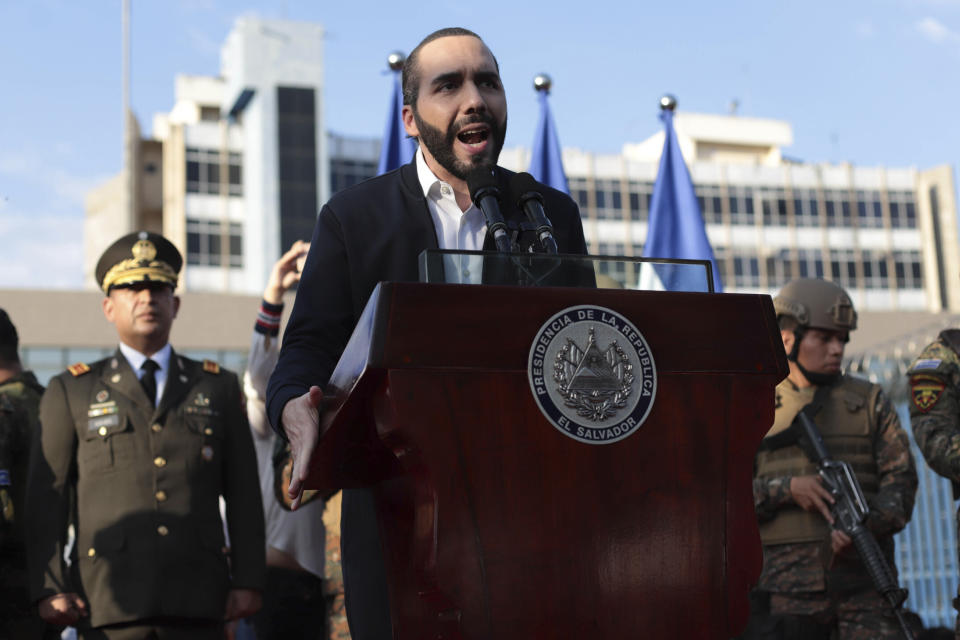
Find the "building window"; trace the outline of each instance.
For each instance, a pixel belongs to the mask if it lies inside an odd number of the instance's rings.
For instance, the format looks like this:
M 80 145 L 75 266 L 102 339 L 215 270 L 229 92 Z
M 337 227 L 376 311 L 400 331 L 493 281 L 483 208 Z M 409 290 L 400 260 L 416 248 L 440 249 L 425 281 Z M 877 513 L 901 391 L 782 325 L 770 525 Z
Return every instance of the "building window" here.
M 280 232 L 281 247 L 285 249 L 297 241 L 311 238 L 318 210 L 318 194 L 317 175 L 318 157 L 316 141 L 317 124 L 315 91 L 309 88 L 289 87 L 277 87 L 277 119 Z
M 794 214 L 797 227 L 815 227 L 819 226 L 819 208 L 815 190 L 801 189 L 794 189 Z
M 629 198 L 630 216 L 633 221 L 646 221 L 649 216 L 650 205 L 652 196 L 653 182 L 646 182 L 630 181 L 628 186 L 629 192 Z
M 755 254 L 733 253 L 733 278 L 732 280 L 734 288 L 752 288 L 760 286 L 760 282 L 759 259 Z M 730 276 L 728 273 L 725 280 L 730 281 Z
M 916 228 L 917 224 L 915 212 L 914 197 L 912 192 L 892 190 L 888 192 L 888 199 L 890 211 L 891 225 L 894 228 L 903 228 L 912 229 Z
M 220 154 L 219 150 L 191 148 L 187 147 L 186 152 L 186 161 L 187 193 L 194 193 L 220 195 L 221 191 L 220 182 Z M 229 152 L 227 170 L 227 193 L 232 196 L 242 196 L 242 157 L 240 153 Z
M 705 185 L 695 185 L 695 191 L 699 207 L 705 223 L 723 224 L 722 202 L 719 185 L 711 184 Z
M 224 249 L 224 239 L 226 243 L 227 263 L 230 267 L 239 268 L 243 266 L 242 239 L 242 224 L 230 222 L 227 227 L 228 232 L 224 238 L 224 225 L 221 221 L 192 219 L 187 218 L 187 264 L 202 266 L 219 266 L 223 265 Z
M 763 222 L 765 226 L 787 226 L 787 211 L 785 195 L 785 190 L 780 187 L 775 189 L 765 189 L 761 190 Z
M 922 268 L 921 257 L 919 251 L 893 251 L 895 273 L 897 288 L 902 289 L 923 289 Z
M 751 225 L 755 224 L 754 211 L 753 191 L 752 187 L 735 186 L 728 186 L 728 201 L 732 224 L 737 225 Z
M 376 175 L 377 162 L 342 158 L 331 158 L 330 163 L 331 192 L 334 193 L 359 183 Z
M 860 190 L 856 192 L 857 202 L 857 219 L 858 225 L 862 228 L 883 228 L 882 206 L 879 191 L 873 190 L 868 191 Z

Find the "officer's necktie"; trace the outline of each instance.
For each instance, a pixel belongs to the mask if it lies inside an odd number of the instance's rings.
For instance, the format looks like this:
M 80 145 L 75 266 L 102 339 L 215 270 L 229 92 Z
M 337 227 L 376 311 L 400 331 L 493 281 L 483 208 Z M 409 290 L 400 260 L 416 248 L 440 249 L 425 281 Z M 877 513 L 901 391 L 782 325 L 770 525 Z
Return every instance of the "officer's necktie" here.
M 141 366 L 143 373 L 140 382 L 150 402 L 151 406 L 155 406 L 157 389 L 157 385 L 155 376 L 155 372 L 159 369 L 159 365 L 151 359 L 147 359 Z

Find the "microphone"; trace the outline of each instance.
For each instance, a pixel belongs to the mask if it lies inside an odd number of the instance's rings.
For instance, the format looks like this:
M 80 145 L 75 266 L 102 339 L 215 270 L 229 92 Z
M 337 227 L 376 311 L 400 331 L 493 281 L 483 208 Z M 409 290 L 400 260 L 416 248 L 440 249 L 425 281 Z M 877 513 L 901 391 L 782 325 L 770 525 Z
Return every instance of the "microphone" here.
M 487 166 L 477 168 L 470 171 L 467 176 L 467 183 L 472 201 L 480 208 L 486 220 L 488 231 L 493 235 L 498 251 L 506 253 L 512 253 L 511 241 L 507 233 L 507 227 L 499 206 L 500 191 L 497 185 L 492 168 Z
M 519 194 L 518 205 L 524 212 L 528 219 L 536 228 L 536 234 L 546 254 L 558 254 L 558 247 L 553 232 L 552 224 L 545 214 L 542 195 L 537 191 L 538 184 L 529 173 L 522 172 L 513 175 L 510 184 L 511 192 L 515 195 Z

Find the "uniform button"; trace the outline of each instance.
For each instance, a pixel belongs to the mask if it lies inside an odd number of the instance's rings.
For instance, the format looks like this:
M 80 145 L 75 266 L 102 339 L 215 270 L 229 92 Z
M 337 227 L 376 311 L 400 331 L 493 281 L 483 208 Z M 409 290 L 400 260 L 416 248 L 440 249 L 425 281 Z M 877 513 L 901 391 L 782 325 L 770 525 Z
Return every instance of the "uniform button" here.
M 155 433 L 157 433 L 161 432 L 163 428 L 161 424 L 156 423 L 151 426 L 151 430 Z
M 159 456 L 154 459 L 154 464 L 156 467 L 161 468 L 165 466 L 167 461 L 161 456 Z
M 157 532 L 160 536 L 164 536 L 168 535 L 169 531 L 169 530 L 165 525 L 161 525 L 157 527 Z
M 204 430 L 204 434 L 208 436 L 212 436 L 213 435 L 213 431 L 212 428 L 208 427 L 207 426 Z
M 103 426 L 101 426 L 98 430 L 99 435 L 103 437 L 104 436 L 106 436 L 108 432 L 107 427 Z
M 88 549 L 87 554 L 88 557 L 92 558 L 96 556 L 96 553 L 95 548 L 92 547 Z
M 162 490 L 160 490 L 155 493 L 155 497 L 158 502 L 163 502 L 167 500 L 167 496 L 165 492 Z

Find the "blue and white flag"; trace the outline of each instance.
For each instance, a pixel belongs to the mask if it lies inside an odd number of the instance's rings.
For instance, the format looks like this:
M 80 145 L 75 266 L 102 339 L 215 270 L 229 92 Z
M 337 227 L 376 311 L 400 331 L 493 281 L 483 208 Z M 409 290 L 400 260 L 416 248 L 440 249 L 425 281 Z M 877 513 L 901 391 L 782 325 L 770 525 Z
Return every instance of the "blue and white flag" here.
M 651 258 L 711 260 L 713 274 L 714 290 L 720 292 L 722 288 L 716 261 L 706 233 L 705 224 L 695 194 L 694 188 L 677 140 L 672 121 L 673 111 L 664 108 L 659 115 L 664 124 L 665 139 L 650 206 L 648 231 L 643 253 L 644 257 Z M 657 265 L 655 271 L 663 288 L 667 290 L 690 291 L 704 291 L 702 272 L 687 265 Z M 659 288 L 648 281 L 645 288 Z
M 563 168 L 560 144 L 550 111 L 547 91 L 541 89 L 539 93 L 540 107 L 540 114 L 535 133 L 529 172 L 537 181 L 569 194 L 568 182 Z
M 400 72 L 393 72 L 394 78 L 394 88 L 383 139 L 377 171 L 378 175 L 388 172 L 408 163 L 413 159 L 417 146 L 416 140 L 407 136 L 403 125 L 402 116 L 403 99 Z

